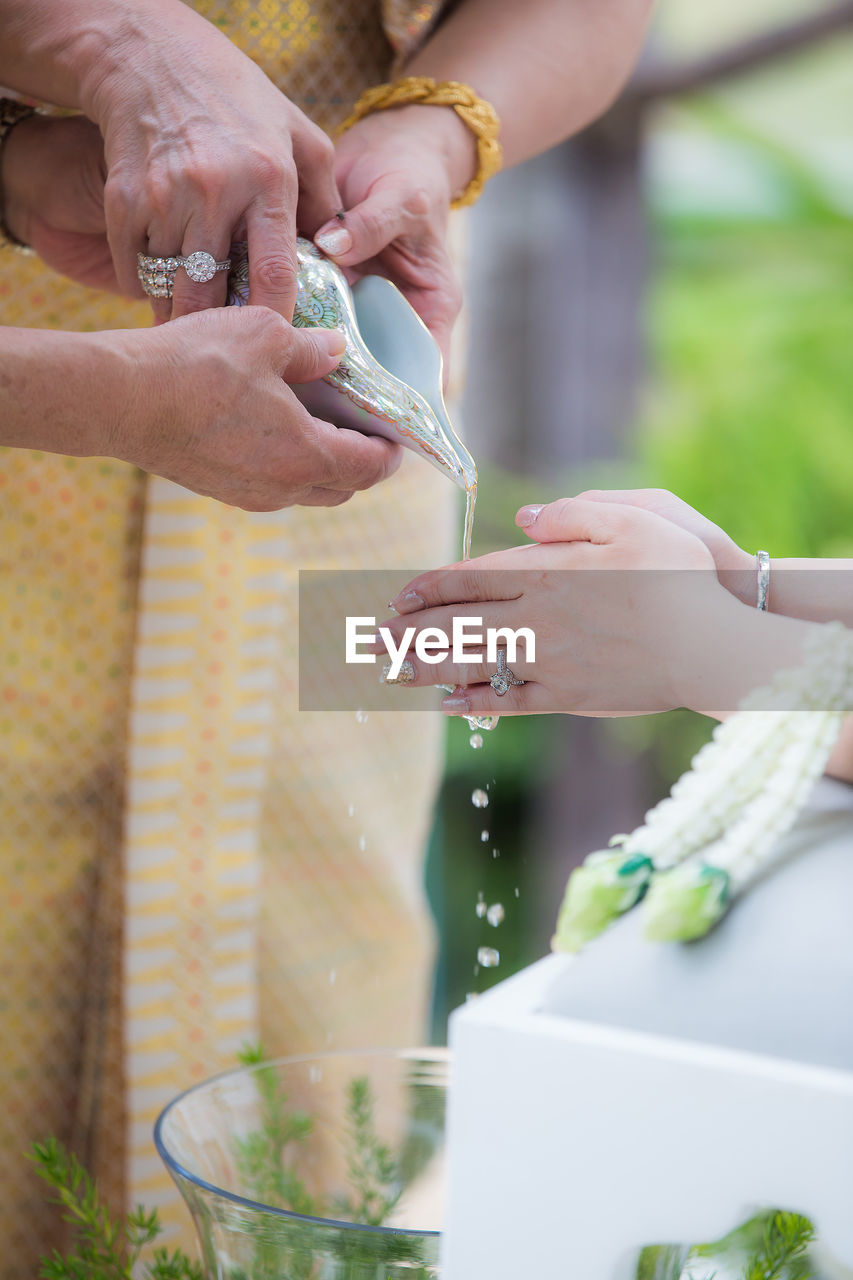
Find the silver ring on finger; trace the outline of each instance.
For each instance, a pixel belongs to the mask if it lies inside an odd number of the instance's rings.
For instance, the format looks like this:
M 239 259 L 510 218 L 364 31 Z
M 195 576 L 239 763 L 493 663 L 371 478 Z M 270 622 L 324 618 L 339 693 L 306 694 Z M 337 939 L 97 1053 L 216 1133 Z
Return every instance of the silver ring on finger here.
M 504 697 L 511 687 L 524 685 L 525 681 L 517 677 L 507 665 L 507 656 L 505 648 L 499 648 L 497 652 L 497 671 L 491 675 L 489 682 L 497 697 Z
M 213 279 L 218 272 L 231 270 L 231 258 L 217 261 L 211 253 L 199 250 L 186 256 L 180 255 L 156 256 L 139 253 L 137 257 L 138 265 L 138 277 L 146 294 L 151 297 L 172 298 L 175 276 L 179 268 L 183 267 L 188 277 L 196 283 L 205 283 Z
M 176 256 L 156 257 L 139 253 L 137 257 L 138 267 L 137 274 L 144 292 L 150 297 L 171 299 L 173 295 L 174 277 L 180 264 Z
M 188 277 L 196 283 L 205 283 L 213 279 L 217 272 L 228 271 L 231 266 L 231 257 L 218 262 L 210 252 L 199 250 L 193 252 L 186 256 L 177 256 L 175 260 L 179 266 L 183 266 Z

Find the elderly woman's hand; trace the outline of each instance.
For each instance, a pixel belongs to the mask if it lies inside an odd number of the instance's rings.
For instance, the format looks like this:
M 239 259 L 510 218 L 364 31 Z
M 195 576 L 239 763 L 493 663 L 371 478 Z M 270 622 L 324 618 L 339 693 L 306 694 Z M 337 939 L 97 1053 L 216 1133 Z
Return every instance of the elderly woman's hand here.
M 118 285 L 107 240 L 103 200 L 105 174 L 102 139 L 97 127 L 83 116 L 60 118 L 37 115 L 18 123 L 10 133 L 2 153 L 2 183 L 4 220 L 14 237 L 33 248 L 45 263 L 60 273 L 87 286 L 117 291 Z
M 337 330 L 295 328 L 268 307 L 215 308 L 156 327 L 86 333 L 6 328 L 0 350 L 0 444 L 84 457 L 115 456 L 202 494 L 251 511 L 274 510 L 292 505 L 334 506 L 387 477 L 399 464 L 401 449 L 386 440 L 339 428 L 310 416 L 288 385 L 322 378 L 336 366 L 345 348 L 345 336 Z
M 447 360 L 451 331 L 461 306 L 461 293 L 451 265 L 446 244 L 447 219 L 451 200 L 464 189 L 478 167 L 473 136 L 453 110 L 442 106 L 407 105 L 368 115 L 344 134 L 338 143 L 335 173 L 346 214 L 344 222 L 333 221 L 321 228 L 315 242 L 354 278 L 370 272 L 386 276 L 403 292 L 435 337 Z
M 120 332 L 111 336 L 127 357 L 129 383 L 118 403 L 118 423 L 109 452 L 196 491 L 247 510 L 266 511 L 291 506 L 337 506 L 391 474 L 399 464 L 401 449 L 387 440 L 336 427 L 310 415 L 287 384 L 308 382 L 327 375 L 337 364 L 347 344 L 342 333 L 335 330 L 296 328 L 267 308 L 246 307 L 213 310 L 182 318 L 150 330 Z
M 474 716 L 564 712 L 592 715 L 612 715 L 659 711 L 678 706 L 733 706 L 746 690 L 729 679 L 737 654 L 753 650 L 755 611 L 747 609 L 719 584 L 710 552 L 699 538 L 654 513 L 621 504 L 570 498 L 539 509 L 540 533 L 548 532 L 548 544 L 519 547 L 418 576 L 391 602 L 401 615 L 387 624 L 397 648 L 407 628 L 438 628 L 450 637 L 455 616 L 482 618 L 481 628 L 531 628 L 536 638 L 536 657 L 532 663 L 523 640 L 509 667 L 524 682 L 499 695 L 489 685 L 495 662 L 428 664 L 413 654 L 414 635 L 409 646 L 413 685 L 453 684 L 456 691 L 441 704 L 448 714 Z M 748 681 L 755 667 L 744 662 L 744 679 Z
M 225 259 L 234 239 L 249 241 L 251 301 L 291 318 L 296 292 L 296 230 L 311 236 L 341 206 L 333 175 L 334 148 L 327 135 L 298 110 L 253 62 L 212 25 L 182 3 L 168 3 L 135 18 L 125 5 L 120 27 L 86 75 L 81 96 L 83 108 L 99 126 L 104 137 L 107 174 L 105 197 L 107 231 L 118 281 L 124 294 L 142 296 L 137 274 L 137 252 L 166 257 L 205 249 L 218 260 Z M 194 283 L 181 268 L 176 272 L 173 301 L 156 300 L 154 310 L 160 320 L 221 304 L 227 291 L 224 271 L 205 283 Z

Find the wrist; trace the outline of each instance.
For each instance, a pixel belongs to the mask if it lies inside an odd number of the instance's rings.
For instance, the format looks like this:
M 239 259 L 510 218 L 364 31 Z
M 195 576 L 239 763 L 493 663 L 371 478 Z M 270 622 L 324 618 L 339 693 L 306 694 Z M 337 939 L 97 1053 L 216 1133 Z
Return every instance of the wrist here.
M 449 198 L 453 199 L 465 190 L 478 171 L 478 156 L 475 136 L 452 107 L 417 104 L 409 104 L 391 110 L 403 121 L 405 128 L 407 120 L 424 145 L 433 149 L 447 175 Z
M 685 635 L 674 662 L 675 704 L 719 718 L 737 711 L 742 701 L 754 690 L 770 685 L 779 671 L 801 665 L 809 625 L 792 619 L 771 616 L 739 602 L 730 594 L 719 593 L 708 605 L 689 608 Z
M 124 331 L 87 334 L 6 328 L 0 359 L 0 444 L 72 456 L 122 456 L 113 448 L 136 374 L 135 361 L 126 345 Z
M 151 31 L 146 41 L 145 23 L 147 15 L 149 25 L 157 19 L 155 13 L 144 13 L 150 6 L 141 4 L 136 12 L 123 3 L 100 6 L 87 31 L 77 38 L 79 75 L 78 94 L 80 109 L 104 131 L 112 112 L 132 106 L 134 80 L 143 78 L 148 55 L 147 45 L 150 41 Z
M 345 131 L 339 144 L 339 153 L 345 153 L 351 148 L 372 150 L 377 144 L 399 150 L 402 144 L 409 156 L 417 158 L 419 170 L 428 167 L 430 172 L 443 174 L 444 197 L 448 205 L 455 196 L 466 187 L 479 168 L 475 136 L 450 106 L 406 103 L 367 114 Z
M 167 373 L 171 365 L 170 352 L 163 349 L 160 327 L 140 330 L 119 330 L 97 336 L 107 339 L 101 354 L 109 393 L 106 399 L 106 409 L 99 435 L 104 454 L 146 469 L 147 448 L 153 436 L 162 429 L 164 422 L 174 424 L 176 420 L 171 399 L 167 394 Z
M 88 31 L 81 37 L 79 97 L 81 110 L 105 132 L 113 114 L 125 114 L 148 108 L 163 95 L 161 80 L 181 81 L 206 60 L 209 41 L 234 53 L 232 43 L 209 22 L 180 0 L 120 0 L 106 5 L 100 5 Z
M 757 568 L 756 557 L 731 543 L 714 556 L 718 579 L 722 586 L 741 603 L 754 608 L 757 601 Z

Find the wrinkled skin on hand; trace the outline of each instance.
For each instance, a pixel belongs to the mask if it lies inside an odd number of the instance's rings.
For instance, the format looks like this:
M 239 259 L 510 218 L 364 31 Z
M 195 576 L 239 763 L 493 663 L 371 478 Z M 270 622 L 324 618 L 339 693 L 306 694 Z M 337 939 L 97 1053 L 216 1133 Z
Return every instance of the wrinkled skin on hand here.
M 466 183 L 475 164 L 474 145 L 469 131 L 448 107 L 419 107 L 388 110 L 366 117 L 341 136 L 337 147 L 335 173 L 346 214 L 343 224 L 334 222 L 323 228 L 316 242 L 346 270 L 351 281 L 371 272 L 387 277 L 400 289 L 433 334 L 447 361 L 451 332 L 461 306 L 461 292 L 447 249 L 447 222 L 451 200 Z M 338 238 L 327 245 L 348 244 L 344 250 L 326 246 L 325 233 Z
M 308 414 L 287 383 L 304 383 L 325 375 L 336 366 L 345 348 L 344 336 L 337 330 L 295 329 L 269 308 L 215 308 L 145 331 L 122 331 L 115 336 L 122 342 L 136 382 L 110 451 L 115 455 L 203 494 L 251 511 L 274 510 L 293 505 L 336 506 L 391 474 L 399 463 L 401 449 L 386 440 L 335 427 Z

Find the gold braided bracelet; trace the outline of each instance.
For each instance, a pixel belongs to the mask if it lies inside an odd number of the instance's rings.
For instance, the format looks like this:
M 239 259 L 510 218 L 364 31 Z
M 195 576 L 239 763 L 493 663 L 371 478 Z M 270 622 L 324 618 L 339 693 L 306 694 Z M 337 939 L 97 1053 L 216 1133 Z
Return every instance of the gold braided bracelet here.
M 371 113 L 398 106 L 413 104 L 452 107 L 475 136 L 478 156 L 478 171 L 461 194 L 452 201 L 451 208 L 458 208 L 473 204 L 480 196 L 487 180 L 500 170 L 502 163 L 502 149 L 499 140 L 500 120 L 493 106 L 466 84 L 454 81 L 436 81 L 430 77 L 411 76 L 370 88 L 359 97 L 351 114 L 340 127 L 339 132 L 343 132 Z

